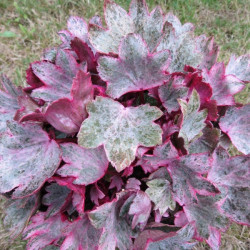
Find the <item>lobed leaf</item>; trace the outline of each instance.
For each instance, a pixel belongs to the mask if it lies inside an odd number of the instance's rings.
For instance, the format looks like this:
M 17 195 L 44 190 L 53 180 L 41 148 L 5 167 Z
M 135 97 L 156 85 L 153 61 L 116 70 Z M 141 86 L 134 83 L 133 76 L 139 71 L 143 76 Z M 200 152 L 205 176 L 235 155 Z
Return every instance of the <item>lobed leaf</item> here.
M 43 99 L 45 101 L 54 101 L 58 99 L 66 97 L 70 98 L 70 91 L 72 87 L 72 82 L 77 72 L 81 67 L 81 65 L 77 63 L 75 58 L 71 55 L 69 51 L 63 50 L 58 50 L 57 55 L 57 60 L 56 58 L 57 65 L 50 62 L 46 61 L 35 62 L 31 64 L 32 70 L 36 77 L 38 77 L 42 82 L 44 86 L 37 88 L 32 91 L 32 97 Z
M 239 92 L 244 88 L 243 84 L 239 79 L 232 75 L 226 75 L 225 72 L 225 67 L 223 63 L 217 63 L 213 65 L 213 66 L 210 70 L 204 69 L 202 73 L 205 82 L 209 83 L 212 88 L 213 92 L 213 94 L 211 99 L 216 101 L 218 106 L 229 105 L 234 105 L 235 103 L 234 99 L 234 95 Z
M 205 63 L 208 59 L 208 54 L 211 61 L 214 56 L 216 59 L 217 52 L 212 45 L 212 48 L 208 48 L 206 41 L 207 40 L 202 37 L 195 38 L 193 30 L 194 30 L 193 24 L 187 23 L 182 25 L 176 16 L 169 12 L 166 17 L 166 22 L 163 28 L 163 34 L 156 48 L 156 51 L 169 50 L 171 55 L 171 63 L 168 69 L 169 73 L 179 72 L 183 72 L 185 65 L 189 65 L 193 67 L 198 67 L 199 65 L 206 66 L 210 66 Z
M 131 226 L 129 222 L 126 217 L 127 214 L 122 214 L 122 206 L 126 206 L 125 210 L 128 211 L 129 207 L 127 208 L 131 203 L 130 198 L 130 193 L 125 193 L 121 193 L 117 198 L 110 202 L 108 202 L 98 207 L 92 211 L 88 214 L 90 220 L 93 226 L 98 229 L 102 229 L 102 233 L 99 242 L 99 249 L 103 249 L 114 250 L 118 248 L 121 250 L 126 250 L 131 248 L 132 244 L 131 236 L 132 232 Z M 125 202 L 129 200 L 128 204 Z
M 207 152 L 212 153 L 218 144 L 219 143 L 220 135 L 221 133 L 219 129 L 215 128 L 211 128 L 207 126 L 202 131 L 202 136 L 197 139 L 189 144 L 188 150 L 190 154 L 194 154 L 203 153 Z
M 225 231 L 227 227 L 228 223 L 226 216 L 221 213 L 220 212 L 215 202 L 216 202 L 216 197 L 208 196 L 198 196 L 198 202 L 196 203 L 188 203 L 190 204 L 184 206 L 184 210 L 188 219 L 189 223 L 190 222 L 194 221 L 196 230 L 198 234 L 198 236 L 202 238 L 203 239 L 207 239 L 214 233 L 214 229 L 220 230 L 221 231 Z
M 164 16 L 161 9 L 157 7 L 150 13 L 149 14 L 148 7 L 145 0 L 132 0 L 130 4 L 129 13 L 133 21 L 135 28 L 134 33 L 138 34 L 144 39 L 148 46 L 151 53 L 156 46 L 162 34 L 162 32 L 164 21 Z
M 18 102 L 18 98 L 21 94 L 21 90 L 17 88 L 16 87 L 6 76 L 2 75 L 1 76 L 0 80 L 1 82 L 1 86 L 3 90 L 0 90 L 0 131 L 1 133 L 5 131 L 6 129 L 6 124 L 7 120 L 12 121 L 15 115 L 16 111 L 20 108 Z
M 173 200 L 171 187 L 170 183 L 167 179 L 161 178 L 156 178 L 151 180 L 147 181 L 147 185 L 148 187 L 145 192 L 150 198 L 154 203 L 154 210 L 159 210 L 161 216 L 169 209 L 174 210 L 176 205 L 174 200 Z
M 42 201 L 43 204 L 47 206 L 48 206 L 46 213 L 45 219 L 49 219 L 48 218 L 57 214 L 63 210 L 64 209 L 65 209 L 69 202 L 71 197 L 71 190 L 69 189 L 65 186 L 61 186 L 56 183 L 51 183 L 50 185 L 45 188 L 45 189 L 47 193 L 43 196 Z
M 168 67 L 169 51 L 163 51 L 153 54 L 150 53 L 146 45 L 140 36 L 133 34 L 129 34 L 122 40 L 119 52 L 119 58 L 115 58 L 106 56 L 100 57 L 98 61 L 98 71 L 101 78 L 108 84 L 106 93 L 113 98 L 118 98 L 128 92 L 132 92 L 145 90 L 162 85 L 167 78 L 163 71 Z
M 161 145 L 155 147 L 153 151 L 153 155 L 145 154 L 141 157 L 137 163 L 137 165 L 141 165 L 145 173 L 150 172 L 150 173 L 157 169 L 159 166 L 163 166 L 169 163 L 173 159 L 177 157 L 178 157 L 178 152 L 175 148 L 171 142 L 172 141 L 167 140 Z
M 82 124 L 81 128 L 78 134 L 78 144 L 87 148 L 94 148 L 103 144 L 107 157 L 116 169 L 119 172 L 126 168 L 134 161 L 137 148 L 140 145 L 148 147 L 154 146 L 161 143 L 161 130 L 159 126 L 153 123 L 153 121 L 161 117 L 162 113 L 158 108 L 147 105 L 143 105 L 138 107 L 130 107 L 126 108 L 118 102 L 111 99 L 98 96 L 96 99 L 87 105 L 87 109 L 89 116 Z
M 86 149 L 79 146 L 73 143 L 64 143 L 60 145 L 62 152 L 62 158 L 65 163 L 67 163 L 57 170 L 57 174 L 64 177 L 71 177 L 75 178 L 73 183 L 79 185 L 88 185 L 95 182 L 101 178 L 102 178 L 106 171 L 108 167 L 108 161 L 106 157 L 105 153 L 102 147 L 100 147 L 93 149 Z
M 151 202 L 149 196 L 144 192 L 140 190 L 138 190 L 134 199 L 129 209 L 129 214 L 132 215 L 133 215 L 132 225 L 132 229 L 134 229 L 138 224 L 142 230 L 143 229 L 146 225 L 150 215 L 151 211 Z
M 139 0 L 133 0 L 130 5 L 129 15 L 123 8 L 111 1 L 106 0 L 104 8 L 104 14 L 107 26 L 107 29 L 104 29 L 99 23 L 95 24 L 90 23 L 89 30 L 90 40 L 96 50 L 102 53 L 118 53 L 120 43 L 125 36 L 131 33 L 138 34 L 144 39 L 148 46 L 151 52 L 156 46 L 161 36 L 163 26 L 164 22 L 164 15 L 159 7 L 155 8 L 151 13 L 148 12 L 148 8 L 145 1 Z
M 76 220 L 72 222 L 70 222 L 63 216 L 59 214 L 50 218 L 46 220 L 45 217 L 45 213 L 40 212 L 32 218 L 32 222 L 24 232 L 25 239 L 29 239 L 27 246 L 29 250 L 43 249 L 47 246 L 52 245 L 61 245 L 60 249 L 65 250 L 82 249 L 86 249 L 90 250 L 95 249 L 99 249 L 97 244 L 101 233 L 101 231 L 94 228 L 90 223 L 87 215 L 83 215 L 83 217 Z
M 210 160 L 207 153 L 198 154 L 188 155 L 181 157 L 177 160 L 173 160 L 171 164 L 167 168 L 172 178 L 173 183 L 172 186 L 174 195 L 173 198 L 181 205 L 188 204 L 192 204 L 197 198 L 197 194 L 205 195 L 207 196 L 216 194 L 218 191 L 211 182 L 206 179 L 203 175 L 207 173 L 211 165 Z

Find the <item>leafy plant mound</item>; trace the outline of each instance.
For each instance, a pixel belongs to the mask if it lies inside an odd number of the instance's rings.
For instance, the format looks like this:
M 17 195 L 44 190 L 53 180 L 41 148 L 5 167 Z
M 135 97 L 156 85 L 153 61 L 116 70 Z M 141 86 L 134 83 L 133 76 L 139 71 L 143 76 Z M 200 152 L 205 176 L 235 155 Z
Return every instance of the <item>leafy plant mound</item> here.
M 3 75 L 1 79 L 2 87 L 0 94 L 1 111 L 0 120 L 0 191 L 9 201 L 4 222 L 12 239 L 23 233 L 28 249 L 106 249 L 110 250 L 143 249 L 191 249 L 199 241 L 205 240 L 213 249 L 218 249 L 220 244 L 220 234 L 227 229 L 231 221 L 250 225 L 249 204 L 250 200 L 249 151 L 250 105 L 235 104 L 234 95 L 242 90 L 250 80 L 249 55 L 238 57 L 232 56 L 227 66 L 217 61 L 218 48 L 213 39 L 203 36 L 195 37 L 193 24 L 183 24 L 172 14 L 164 15 L 158 6 L 150 13 L 144 0 L 132 0 L 129 12 L 109 0 L 105 2 L 104 11 L 106 27 L 98 16 L 94 16 L 88 23 L 80 17 L 69 17 L 67 30 L 58 32 L 63 43 L 58 47 L 46 50 L 40 61 L 32 62 L 27 72 L 27 88 L 17 88 Z M 234 144 L 239 154 L 231 158 L 228 151 Z

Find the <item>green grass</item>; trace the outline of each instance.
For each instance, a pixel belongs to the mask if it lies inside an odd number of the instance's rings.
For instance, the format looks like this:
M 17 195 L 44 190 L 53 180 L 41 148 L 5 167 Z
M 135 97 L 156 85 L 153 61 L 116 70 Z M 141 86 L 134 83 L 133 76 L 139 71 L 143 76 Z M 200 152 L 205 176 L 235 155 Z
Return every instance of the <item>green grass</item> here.
M 99 0 L 44 0 L 40 1 L 30 0 L 0 0 L 0 74 L 3 73 L 7 75 L 18 85 L 25 85 L 25 71 L 32 61 L 39 60 L 44 48 L 56 46 L 60 43 L 57 33 L 60 29 L 65 29 L 67 18 L 71 15 L 76 15 L 88 18 L 96 14 L 102 16 L 103 8 L 102 10 L 103 1 Z M 192 22 L 196 27 L 196 35 L 206 34 L 208 36 L 214 35 L 216 43 L 221 47 L 219 60 L 227 62 L 232 53 L 239 55 L 246 53 L 250 51 L 250 17 L 249 13 L 250 7 L 250 1 L 246 0 L 146 0 L 151 10 L 156 4 L 161 6 L 164 12 L 171 11 L 179 17 L 182 22 Z M 249 231 L 246 227 L 242 227 L 234 224 L 229 230 L 227 234 L 223 234 L 222 249 L 250 249 L 247 240 L 249 237 Z M 6 241 L 0 238 L 0 249 L 24 249 L 24 243 L 19 240 L 14 243 L 11 247 L 6 246 Z M 237 100 L 241 102 L 249 102 L 249 84 L 245 91 L 238 95 Z M 128 8 L 130 0 L 116 0 L 116 2 L 126 8 Z M 206 249 L 205 245 L 200 244 L 197 249 Z

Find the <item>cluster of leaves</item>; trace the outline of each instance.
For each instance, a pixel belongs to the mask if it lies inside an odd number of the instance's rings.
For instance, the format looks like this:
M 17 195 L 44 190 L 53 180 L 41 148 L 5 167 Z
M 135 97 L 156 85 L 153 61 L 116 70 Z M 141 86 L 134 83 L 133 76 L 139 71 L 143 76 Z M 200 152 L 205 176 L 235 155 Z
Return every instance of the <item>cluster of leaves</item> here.
M 22 233 L 28 242 L 27 249 L 106 249 L 111 250 L 142 249 L 191 249 L 199 241 L 205 240 L 213 249 L 218 249 L 220 244 L 220 232 L 226 230 L 231 221 L 250 225 L 249 209 L 250 189 L 249 163 L 250 105 L 235 104 L 234 95 L 242 90 L 250 79 L 249 54 L 238 57 L 232 56 L 227 66 L 217 61 L 218 48 L 213 39 L 203 36 L 195 37 L 193 24 L 183 24 L 172 14 L 164 15 L 158 6 L 150 13 L 144 0 L 132 0 L 128 14 L 121 6 L 107 0 L 104 7 L 106 28 L 98 16 L 94 16 L 88 23 L 79 17 L 69 17 L 67 29 L 58 33 L 63 43 L 58 47 L 46 50 L 41 60 L 31 64 L 27 72 L 27 87 L 22 89 L 14 86 L 4 75 L 1 79 L 2 87 L 0 94 L 0 193 L 9 199 L 4 223 L 8 227 L 11 238 L 15 238 Z M 232 157 L 226 152 L 233 145 L 238 149 L 239 155 Z

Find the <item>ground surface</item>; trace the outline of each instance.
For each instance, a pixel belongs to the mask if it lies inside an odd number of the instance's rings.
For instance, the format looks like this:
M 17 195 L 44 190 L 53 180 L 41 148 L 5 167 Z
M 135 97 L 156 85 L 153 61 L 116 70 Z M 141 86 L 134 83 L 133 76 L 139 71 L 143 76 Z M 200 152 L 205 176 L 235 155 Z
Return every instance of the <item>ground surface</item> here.
M 0 73 L 7 74 L 17 85 L 25 85 L 25 71 L 31 61 L 39 60 L 42 51 L 46 48 L 55 46 L 60 42 L 56 32 L 65 28 L 67 19 L 71 15 L 76 15 L 88 18 L 96 14 L 102 16 L 102 10 L 103 0 L 43 0 L 39 1 L 31 0 L 0 0 Z M 246 0 L 160 0 L 147 0 L 151 10 L 156 4 L 160 5 L 165 12 L 171 11 L 179 17 L 182 22 L 190 22 L 196 25 L 196 34 L 199 35 L 204 33 L 208 36 L 213 35 L 217 44 L 221 47 L 219 60 L 227 62 L 232 53 L 239 55 L 244 54 L 250 51 L 250 1 Z M 225 250 L 236 249 L 250 249 L 249 237 L 249 229 L 234 224 L 222 238 L 222 245 L 221 249 Z M 3 232 L 0 224 L 0 249 L 25 249 L 25 242 L 18 240 L 10 246 L 7 246 L 6 238 L 3 237 Z M 244 92 L 237 97 L 237 100 L 241 102 L 249 102 L 249 85 Z M 129 4 L 130 0 L 116 0 L 116 2 L 127 8 Z M 206 245 L 200 244 L 196 249 L 206 249 Z M 2 201 L 0 204 L 0 223 L 3 216 L 1 212 Z

